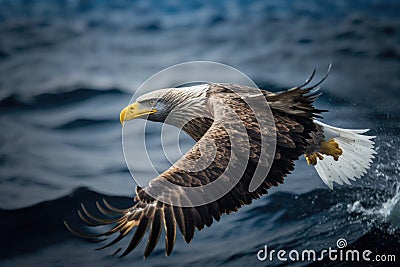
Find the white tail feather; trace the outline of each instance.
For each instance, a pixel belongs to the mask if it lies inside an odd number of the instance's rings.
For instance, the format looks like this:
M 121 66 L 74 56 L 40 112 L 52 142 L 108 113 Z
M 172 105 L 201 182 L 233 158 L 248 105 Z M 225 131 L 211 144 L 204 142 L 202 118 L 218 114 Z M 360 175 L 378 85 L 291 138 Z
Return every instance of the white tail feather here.
M 333 189 L 333 181 L 341 185 L 344 183 L 350 184 L 350 180 L 354 181 L 358 178 L 361 178 L 368 170 L 376 153 L 374 149 L 374 141 L 371 140 L 376 137 L 374 136 L 361 135 L 369 130 L 368 129 L 360 130 L 356 130 L 344 129 L 327 125 L 318 121 L 313 121 L 317 124 L 323 127 L 324 133 L 326 140 L 333 138 L 339 145 L 339 147 L 344 151 L 337 162 L 330 156 L 325 156 L 323 160 L 319 160 L 315 166 L 318 173 L 324 183 Z

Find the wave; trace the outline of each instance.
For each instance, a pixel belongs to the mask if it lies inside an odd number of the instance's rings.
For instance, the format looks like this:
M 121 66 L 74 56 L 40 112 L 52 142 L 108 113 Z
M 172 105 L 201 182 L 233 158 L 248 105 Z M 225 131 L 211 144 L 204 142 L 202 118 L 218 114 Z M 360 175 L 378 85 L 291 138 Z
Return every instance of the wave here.
M 353 201 L 360 197 L 360 193 L 367 195 L 376 191 L 372 189 L 358 188 L 346 188 L 334 191 L 319 189 L 299 195 L 288 193 L 278 192 L 262 199 L 260 205 L 231 216 L 234 220 L 230 225 L 225 227 L 219 235 L 227 239 L 232 238 L 232 230 L 247 224 L 242 221 L 250 222 L 254 231 L 263 231 L 268 230 L 270 234 L 281 233 L 271 246 L 281 246 L 289 248 L 295 244 L 300 247 L 305 244 L 310 248 L 322 249 L 320 240 L 326 240 L 323 245 L 330 244 L 339 235 L 346 234 L 342 236 L 354 241 L 349 243 L 349 248 L 378 249 L 387 253 L 398 253 L 399 230 L 389 232 L 377 225 L 369 228 L 361 227 L 356 216 L 352 216 L 341 204 L 349 199 Z M 95 202 L 105 198 L 113 205 L 120 208 L 126 208 L 133 205 L 133 198 L 113 196 L 107 196 L 81 187 L 66 196 L 53 200 L 40 203 L 29 207 L 13 210 L 0 210 L 1 220 L 0 234 L 2 241 L 8 245 L 0 251 L 0 259 L 10 258 L 32 252 L 77 238 L 68 231 L 63 224 L 64 220 L 74 227 L 79 229 L 83 224 L 76 212 L 82 202 L 95 216 L 98 215 Z M 219 260 L 226 263 L 234 261 L 244 257 L 254 257 L 253 253 L 260 245 L 249 235 L 248 245 L 243 246 L 243 252 Z M 299 227 L 304 230 L 299 232 L 288 232 L 284 229 L 299 229 Z M 354 219 L 354 222 L 348 222 L 348 216 Z M 165 257 L 161 254 L 153 257 Z M 308 241 L 304 242 L 305 235 Z M 333 235 L 328 231 L 334 231 Z M 328 232 L 321 230 L 325 228 Z M 348 232 L 343 232 L 344 228 Z
M 34 96 L 30 99 L 24 99 L 16 94 L 12 94 L 4 98 L 0 102 L 0 110 L 5 111 L 33 109 L 45 109 L 78 103 L 98 96 L 111 95 L 121 95 L 125 93 L 122 90 L 113 88 L 107 90 L 103 90 L 88 88 L 79 88 L 68 91 L 52 93 L 44 93 Z
M 372 222 L 376 224 L 384 223 L 388 225 L 388 231 L 394 233 L 398 229 L 400 229 L 400 186 L 399 183 L 396 187 L 394 196 L 390 198 L 386 201 L 380 205 L 371 207 L 364 207 L 362 203 L 358 200 L 348 206 L 349 212 L 356 215 L 360 215 Z
M 116 120 L 104 119 L 75 119 L 61 125 L 54 127 L 54 129 L 59 130 L 65 130 L 78 128 L 85 127 L 96 126 L 100 125 L 102 126 L 106 124 L 116 123 Z M 118 123 L 120 122 L 118 121 L 117 121 Z
M 373 261 L 373 255 L 397 255 L 396 260 L 399 254 L 400 255 L 399 241 L 400 235 L 392 235 L 388 233 L 377 228 L 373 228 L 368 232 L 364 234 L 359 238 L 355 241 L 349 244 L 345 247 L 345 251 L 352 250 L 356 250 L 360 252 L 360 254 L 367 250 L 379 246 L 379 251 L 375 254 L 373 253 L 369 258 Z M 326 257 L 321 261 L 317 261 L 306 265 L 310 267 L 328 266 L 398 266 L 395 262 L 387 262 L 383 263 L 377 262 L 371 262 L 367 265 L 363 262 L 358 261 L 333 261 L 328 258 L 330 257 Z M 337 249 L 334 246 L 333 249 Z
M 11 258 L 22 254 L 31 253 L 52 245 L 65 242 L 67 240 L 76 238 L 64 226 L 63 221 L 65 220 L 75 225 L 81 224 L 77 216 L 76 212 L 80 207 L 80 203 L 85 203 L 89 209 L 95 210 L 95 202 L 105 197 L 114 205 L 118 207 L 127 207 L 132 205 L 132 199 L 122 197 L 108 196 L 97 193 L 86 188 L 78 188 L 68 195 L 58 199 L 44 202 L 25 208 L 13 210 L 8 210 L 0 209 L 1 222 L 0 233 L 3 244 L 7 242 L 7 246 L 2 246 L 0 253 L 0 259 Z

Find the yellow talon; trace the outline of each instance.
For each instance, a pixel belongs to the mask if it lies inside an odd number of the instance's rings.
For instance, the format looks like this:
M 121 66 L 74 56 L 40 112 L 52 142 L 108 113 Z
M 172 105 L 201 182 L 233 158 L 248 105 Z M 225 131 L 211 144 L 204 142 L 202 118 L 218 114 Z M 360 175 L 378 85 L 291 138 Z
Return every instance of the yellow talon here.
M 339 146 L 339 144 L 333 139 L 328 140 L 330 141 L 324 142 L 322 143 L 320 149 L 319 153 L 320 152 L 326 155 L 329 155 L 333 157 L 335 161 L 338 161 L 340 155 L 342 155 L 343 151 Z
M 316 152 L 315 152 L 311 154 L 306 154 L 305 157 L 308 164 L 309 165 L 316 165 L 317 163 L 317 158 L 321 160 L 325 159 L 324 158 L 320 153 Z
M 339 145 L 334 139 L 330 139 L 329 141 L 321 143 L 320 150 L 311 154 L 305 154 L 306 162 L 307 160 L 308 165 L 315 165 L 317 164 L 317 160 L 323 160 L 324 158 L 320 153 L 327 155 L 329 155 L 333 157 L 335 161 L 338 161 L 339 157 L 343 152 Z

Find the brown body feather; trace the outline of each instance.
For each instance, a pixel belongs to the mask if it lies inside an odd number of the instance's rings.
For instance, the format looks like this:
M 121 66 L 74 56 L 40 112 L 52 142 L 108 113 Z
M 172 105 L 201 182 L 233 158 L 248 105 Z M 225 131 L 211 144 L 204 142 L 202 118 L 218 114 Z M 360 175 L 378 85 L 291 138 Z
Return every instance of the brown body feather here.
M 247 163 L 246 169 L 240 180 L 228 194 L 213 202 L 202 206 L 192 207 L 178 207 L 159 202 L 149 195 L 141 188 L 137 188 L 136 203 L 133 207 L 123 210 L 117 209 L 105 202 L 105 207 L 98 205 L 105 218 L 95 218 L 86 209 L 80 214 L 87 224 L 115 224 L 111 230 L 101 235 L 83 237 L 94 238 L 110 235 L 119 232 L 117 238 L 104 248 L 114 244 L 123 238 L 132 230 L 136 229 L 126 250 L 122 253 L 121 257 L 126 255 L 135 248 L 149 229 L 150 231 L 145 252 L 145 258 L 152 252 L 158 242 L 162 227 L 165 232 L 165 247 L 167 256 L 172 252 L 176 238 L 177 228 L 182 234 L 185 241 L 189 243 L 192 239 L 196 228 L 200 230 L 206 226 L 210 226 L 214 220 L 218 221 L 222 214 L 236 211 L 243 205 L 250 204 L 255 199 L 266 193 L 270 187 L 283 183 L 284 179 L 294 168 L 295 161 L 304 153 L 316 137 L 321 135 L 313 121 L 322 111 L 314 108 L 312 103 L 318 95 L 310 92 L 312 88 L 304 89 L 297 87 L 287 91 L 278 93 L 262 92 L 269 104 L 275 120 L 270 127 L 271 134 L 276 129 L 276 143 L 275 156 L 270 170 L 261 185 L 253 192 L 248 191 L 249 184 L 259 160 L 261 135 L 254 114 L 241 98 L 231 91 L 231 86 L 244 92 L 250 88 L 236 85 L 213 84 L 208 92 L 210 114 L 214 114 L 216 119 L 197 119 L 184 126 L 184 130 L 198 142 L 188 153 L 169 169 L 153 180 L 149 189 L 162 185 L 159 181 L 166 180 L 178 185 L 190 187 L 208 184 L 219 177 L 224 171 L 228 164 L 231 147 L 229 137 L 221 122 L 224 118 L 217 106 L 213 105 L 213 101 L 222 101 L 234 109 L 246 127 L 248 136 L 238 136 L 248 139 L 251 148 L 249 158 L 243 158 L 237 155 L 238 161 Z M 217 146 L 215 159 L 208 167 L 201 171 L 189 173 L 182 168 L 187 163 L 200 157 L 200 146 L 208 139 L 212 139 Z M 171 198 L 179 198 L 179 195 L 170 195 Z

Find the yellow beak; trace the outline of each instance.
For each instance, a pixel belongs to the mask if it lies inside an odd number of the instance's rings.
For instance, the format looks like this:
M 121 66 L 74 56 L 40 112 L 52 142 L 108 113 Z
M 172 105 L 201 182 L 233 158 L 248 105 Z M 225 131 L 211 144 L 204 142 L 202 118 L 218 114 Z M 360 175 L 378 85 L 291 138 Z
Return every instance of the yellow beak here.
M 138 102 L 132 103 L 134 104 L 129 105 L 122 110 L 120 114 L 120 121 L 123 126 L 124 121 L 127 121 L 135 119 L 145 115 L 156 113 L 158 111 L 155 109 L 142 109 L 140 104 Z

